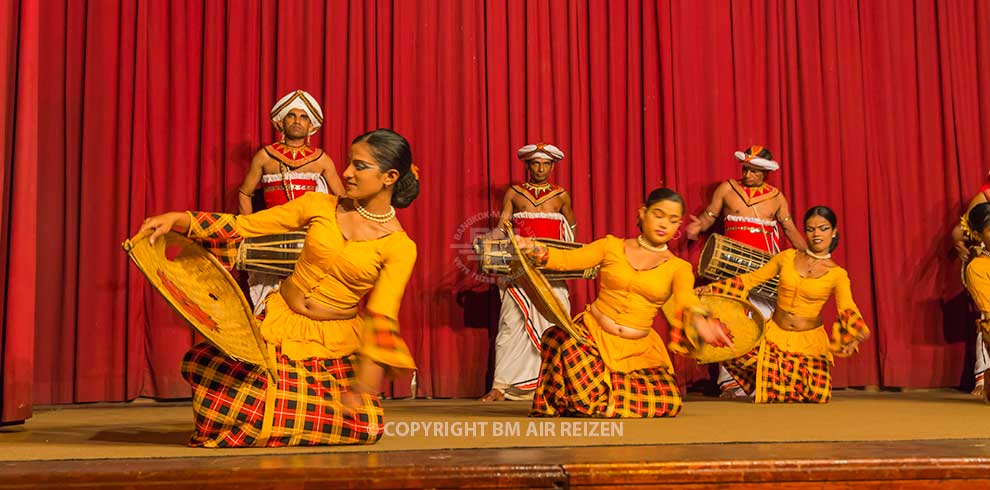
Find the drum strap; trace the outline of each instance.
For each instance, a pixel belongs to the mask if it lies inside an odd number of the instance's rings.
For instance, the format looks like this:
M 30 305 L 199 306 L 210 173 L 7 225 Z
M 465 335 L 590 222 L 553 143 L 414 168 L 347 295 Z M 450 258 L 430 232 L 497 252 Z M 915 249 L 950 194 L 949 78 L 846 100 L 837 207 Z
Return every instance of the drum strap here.
M 771 240 L 768 238 L 766 233 L 760 233 L 763 238 L 766 246 L 766 250 L 770 251 L 771 254 L 776 254 L 780 252 L 778 242 L 779 244 L 778 228 L 775 223 L 772 235 L 774 239 L 771 244 Z M 763 219 L 756 207 L 753 207 L 753 210 L 757 218 L 763 221 Z

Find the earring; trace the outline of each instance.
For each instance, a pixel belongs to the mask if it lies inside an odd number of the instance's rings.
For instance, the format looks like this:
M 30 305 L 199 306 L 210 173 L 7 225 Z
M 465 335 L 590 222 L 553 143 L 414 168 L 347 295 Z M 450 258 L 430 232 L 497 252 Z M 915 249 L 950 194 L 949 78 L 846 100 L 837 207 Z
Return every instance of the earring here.
M 286 137 L 284 132 L 285 131 L 281 132 L 281 143 L 283 143 L 284 144 L 286 140 Z
M 306 140 L 306 145 L 309 146 L 310 144 L 310 139 L 311 135 L 307 135 Z

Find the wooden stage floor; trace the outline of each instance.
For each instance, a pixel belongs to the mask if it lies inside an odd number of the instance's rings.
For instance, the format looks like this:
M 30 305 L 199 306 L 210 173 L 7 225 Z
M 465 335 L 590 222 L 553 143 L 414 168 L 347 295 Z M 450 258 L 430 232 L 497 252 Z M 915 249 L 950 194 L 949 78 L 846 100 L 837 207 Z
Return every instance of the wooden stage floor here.
M 0 488 L 206 488 L 210 489 L 463 488 L 786 488 L 990 488 L 990 407 L 960 392 L 935 392 L 899 394 L 840 391 L 829 406 L 756 406 L 746 403 L 688 397 L 685 414 L 675 419 L 624 421 L 618 426 L 600 426 L 611 433 L 592 435 L 588 427 L 560 436 L 561 425 L 587 421 L 576 419 L 527 419 L 525 403 L 485 404 L 469 400 L 387 400 L 385 406 L 386 419 L 394 424 L 462 424 L 456 438 L 452 431 L 413 435 L 395 427 L 378 445 L 358 447 L 225 450 L 192 449 L 181 446 L 192 425 L 188 403 L 105 405 L 43 411 L 23 426 L 0 428 Z M 547 421 L 555 426 L 556 434 L 525 434 L 526 423 Z M 522 424 L 521 433 L 499 438 L 489 432 L 496 425 Z M 487 426 L 488 434 L 463 434 L 470 424 Z

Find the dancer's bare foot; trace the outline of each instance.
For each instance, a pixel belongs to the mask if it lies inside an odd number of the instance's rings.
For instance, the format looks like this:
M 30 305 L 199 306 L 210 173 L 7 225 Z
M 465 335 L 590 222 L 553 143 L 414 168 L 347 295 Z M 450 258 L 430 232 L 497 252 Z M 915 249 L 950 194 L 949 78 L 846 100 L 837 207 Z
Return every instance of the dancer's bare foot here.
M 985 394 L 985 391 L 984 384 L 979 384 L 971 391 L 971 395 L 981 398 L 984 398 Z
M 745 391 L 740 388 L 734 388 L 721 391 L 720 398 L 723 399 L 738 399 L 747 398 L 748 396 Z
M 494 388 L 478 400 L 485 402 L 500 401 L 504 401 L 505 399 L 504 393 L 502 391 Z

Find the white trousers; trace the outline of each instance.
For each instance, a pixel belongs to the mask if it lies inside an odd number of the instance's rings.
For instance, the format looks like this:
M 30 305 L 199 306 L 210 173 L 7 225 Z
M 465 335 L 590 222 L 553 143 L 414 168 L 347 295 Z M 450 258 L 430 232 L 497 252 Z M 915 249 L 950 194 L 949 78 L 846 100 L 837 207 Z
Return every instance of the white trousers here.
M 544 331 L 553 325 L 535 310 L 532 303 L 519 286 L 511 285 L 500 287 L 501 305 L 495 351 L 495 362 L 493 388 L 504 392 L 511 388 L 524 392 L 535 389 L 538 379 L 541 361 L 541 337 Z M 553 289 L 566 311 L 570 313 L 570 306 L 567 286 L 562 282 L 552 282 Z

